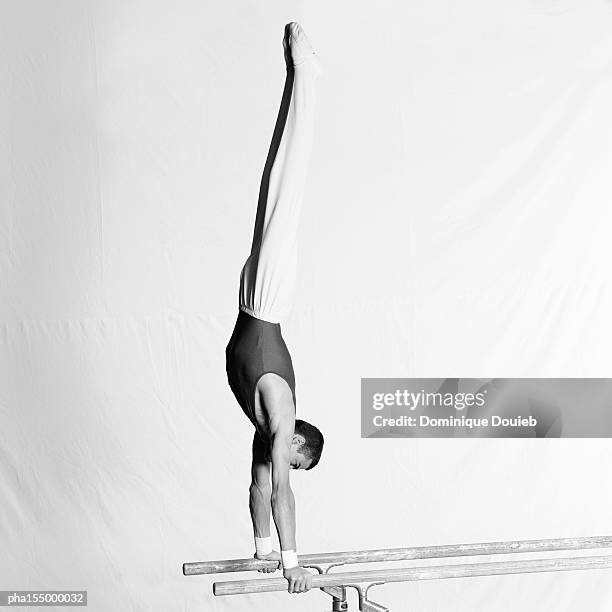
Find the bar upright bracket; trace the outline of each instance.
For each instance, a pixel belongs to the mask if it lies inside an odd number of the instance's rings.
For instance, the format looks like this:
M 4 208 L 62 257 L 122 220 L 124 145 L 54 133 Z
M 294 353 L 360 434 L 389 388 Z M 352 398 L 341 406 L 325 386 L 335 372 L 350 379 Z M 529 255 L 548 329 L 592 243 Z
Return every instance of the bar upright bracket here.
M 371 587 L 378 585 L 385 584 L 385 581 L 371 583 L 364 587 L 363 585 L 357 584 L 348 584 L 344 586 L 348 587 L 355 588 L 358 594 L 359 610 L 362 612 L 389 612 L 389 609 L 381 604 L 368 599 L 368 592 Z
M 348 604 L 346 596 L 346 589 L 342 586 L 335 586 L 331 587 L 322 587 L 319 589 L 332 597 L 332 612 L 348 612 Z M 344 565 L 343 563 L 336 563 L 328 565 L 325 569 L 319 565 L 304 565 L 303 567 L 311 568 L 317 570 L 321 574 L 327 574 L 332 567 Z

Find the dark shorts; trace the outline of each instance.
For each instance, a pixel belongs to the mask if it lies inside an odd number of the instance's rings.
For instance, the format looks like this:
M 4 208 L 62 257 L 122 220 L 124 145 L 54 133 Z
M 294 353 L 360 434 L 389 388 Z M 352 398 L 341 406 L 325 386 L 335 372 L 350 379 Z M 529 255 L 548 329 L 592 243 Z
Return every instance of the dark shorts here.
M 283 378 L 291 389 L 295 406 L 295 377 L 291 357 L 282 336 L 280 324 L 268 322 L 254 317 L 240 309 L 232 335 L 226 348 L 226 371 L 229 385 L 242 409 L 253 423 L 255 416 L 255 392 L 258 381 L 265 373 L 274 373 Z

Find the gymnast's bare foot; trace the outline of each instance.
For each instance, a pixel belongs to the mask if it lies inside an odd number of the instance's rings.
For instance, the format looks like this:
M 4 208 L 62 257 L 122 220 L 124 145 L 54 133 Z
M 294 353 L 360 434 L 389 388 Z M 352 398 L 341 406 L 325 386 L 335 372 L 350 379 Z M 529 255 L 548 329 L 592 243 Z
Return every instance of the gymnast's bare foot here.
M 322 66 L 303 29 L 297 22 L 291 22 L 285 26 L 285 34 L 283 42 L 285 53 L 285 58 L 288 66 L 292 66 L 297 69 L 305 68 L 311 70 L 316 77 L 322 72 Z

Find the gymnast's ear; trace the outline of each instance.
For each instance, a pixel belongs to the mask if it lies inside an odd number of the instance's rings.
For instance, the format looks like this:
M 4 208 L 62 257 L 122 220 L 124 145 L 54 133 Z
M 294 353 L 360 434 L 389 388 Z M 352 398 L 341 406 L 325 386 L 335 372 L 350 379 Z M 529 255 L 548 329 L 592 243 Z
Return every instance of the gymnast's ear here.
M 292 445 L 296 446 L 298 450 L 299 449 L 304 446 L 306 440 L 304 436 L 298 433 L 294 433 L 292 440 Z

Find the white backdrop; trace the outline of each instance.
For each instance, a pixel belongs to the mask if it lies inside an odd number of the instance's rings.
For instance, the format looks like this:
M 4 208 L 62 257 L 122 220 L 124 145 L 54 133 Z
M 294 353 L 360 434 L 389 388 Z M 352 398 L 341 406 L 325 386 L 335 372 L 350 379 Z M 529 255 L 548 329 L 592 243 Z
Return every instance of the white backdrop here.
M 608 0 L 485 0 L 269 1 L 21 0 L 0 3 L 0 198 L 0 589 L 88 589 L 91 611 L 324 610 L 331 606 L 322 593 L 212 598 L 210 577 L 182 577 L 181 562 L 252 555 L 252 536 L 247 504 L 251 430 L 225 382 L 224 349 L 235 321 L 239 270 L 249 250 L 258 186 L 285 78 L 281 42 L 285 22 L 302 22 L 326 67 L 320 85 L 316 142 L 301 229 L 299 302 L 283 329 L 297 373 L 298 415 L 320 426 L 327 438 L 323 461 L 313 472 L 294 474 L 300 552 L 512 539 L 611 534 L 612 474 L 609 440 L 360 440 L 360 376 L 448 377 L 609 376 L 612 353 L 611 231 L 612 227 L 612 3 Z M 610 572 L 600 571 L 470 579 L 383 586 L 374 597 L 397 611 L 608 611 L 612 605 Z

